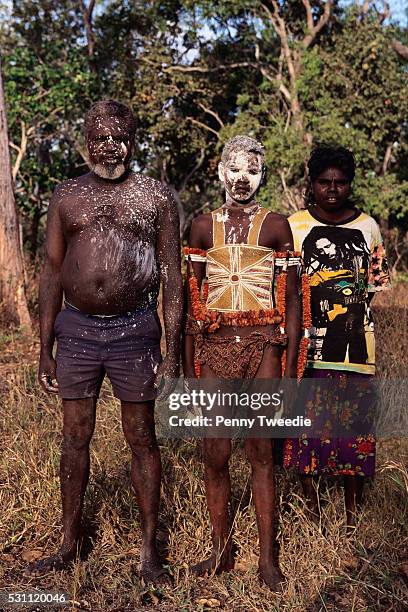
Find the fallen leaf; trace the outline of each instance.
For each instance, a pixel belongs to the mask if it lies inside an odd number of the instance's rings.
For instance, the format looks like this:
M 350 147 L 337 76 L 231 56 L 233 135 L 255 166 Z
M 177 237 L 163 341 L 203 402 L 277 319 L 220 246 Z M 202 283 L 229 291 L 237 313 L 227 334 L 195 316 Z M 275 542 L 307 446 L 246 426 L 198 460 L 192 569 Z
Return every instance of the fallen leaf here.
M 21 558 L 25 561 L 29 563 L 33 562 L 39 559 L 43 556 L 43 551 L 39 549 L 34 549 L 30 550 L 28 549 L 24 549 L 21 554 Z
M 256 567 L 258 561 L 258 557 L 252 553 L 250 553 L 250 554 L 240 559 L 239 560 L 239 561 L 235 563 L 234 569 L 240 572 L 247 572 L 251 570 L 255 567 Z
M 250 566 L 247 560 L 241 560 L 236 563 L 235 564 L 234 569 L 239 572 L 246 572 L 248 571 Z
M 342 559 L 341 564 L 341 565 L 343 569 L 352 570 L 356 569 L 359 564 L 360 560 L 359 557 L 356 556 L 352 554 L 349 554 L 348 556 Z
M 154 605 L 158 605 L 160 601 L 158 596 L 153 593 L 150 593 L 150 597 Z
M 200 598 L 195 600 L 196 604 L 201 606 L 211 608 L 215 608 L 220 607 L 221 604 L 220 601 L 214 598 Z
M 349 608 L 349 599 L 342 594 L 335 592 L 334 593 L 330 593 L 330 596 L 334 601 L 339 611 L 342 610 L 348 610 Z

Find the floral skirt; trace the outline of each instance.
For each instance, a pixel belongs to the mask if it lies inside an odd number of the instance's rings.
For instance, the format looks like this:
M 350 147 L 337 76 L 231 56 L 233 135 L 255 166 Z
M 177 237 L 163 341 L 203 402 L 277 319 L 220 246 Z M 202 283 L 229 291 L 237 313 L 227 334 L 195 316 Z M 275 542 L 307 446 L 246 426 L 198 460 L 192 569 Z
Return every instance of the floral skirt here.
M 346 418 L 352 419 L 353 415 L 363 415 L 372 409 L 374 397 L 368 386 L 372 380 L 372 376 L 358 373 L 335 370 L 311 369 L 306 372 L 305 376 L 309 378 L 326 380 L 320 391 L 318 383 L 313 389 L 313 397 L 306 398 L 306 406 L 307 416 L 312 419 L 318 429 L 319 419 L 322 430 L 322 434 L 319 438 L 303 435 L 299 438 L 287 439 L 284 444 L 283 467 L 296 467 L 299 473 L 305 475 L 318 476 L 323 474 L 330 475 L 348 475 L 373 476 L 375 469 L 375 437 L 369 433 L 352 437 L 345 436 L 339 437 L 330 434 L 330 418 L 329 411 L 320 409 L 329 392 L 331 393 L 329 404 L 336 405 L 337 415 L 340 402 L 342 407 L 341 413 Z M 333 391 L 329 391 L 330 379 L 336 381 L 336 389 L 342 388 L 341 398 Z M 362 388 L 360 393 L 355 392 L 356 384 Z M 348 392 L 352 386 L 354 391 Z

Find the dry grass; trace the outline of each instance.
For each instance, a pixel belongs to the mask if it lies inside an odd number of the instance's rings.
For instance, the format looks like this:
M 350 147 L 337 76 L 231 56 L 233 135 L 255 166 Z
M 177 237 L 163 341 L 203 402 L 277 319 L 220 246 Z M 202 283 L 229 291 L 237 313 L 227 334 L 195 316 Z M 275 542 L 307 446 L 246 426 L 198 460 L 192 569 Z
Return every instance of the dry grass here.
M 59 546 L 61 520 L 58 477 L 61 413 L 59 401 L 40 392 L 35 381 L 36 346 L 31 346 L 17 336 L 3 334 L 0 338 L 2 361 L 0 368 L 0 426 L 4 451 L 0 463 L 0 540 L 2 556 L 0 562 L 0 590 L 58 590 L 70 592 L 77 603 L 69 609 L 103 612 L 132 610 L 185 611 L 213 609 L 240 611 L 330 611 L 403 610 L 408 607 L 408 593 L 400 567 L 407 562 L 408 439 L 382 440 L 378 446 L 378 470 L 374 483 L 368 486 L 364 510 L 354 542 L 346 541 L 342 492 L 336 481 L 328 482 L 324 492 L 324 530 L 317 529 L 307 518 L 295 474 L 279 472 L 277 479 L 280 495 L 278 528 L 281 566 L 288 580 L 282 596 L 275 595 L 259 584 L 256 572 L 257 534 L 249 483 L 249 469 L 238 444 L 231 462 L 233 482 L 237 557 L 235 571 L 209 580 L 191 578 L 187 571 L 188 564 L 208 554 L 210 532 L 205 500 L 199 445 L 194 441 L 161 441 L 164 477 L 160 518 L 160 545 L 174 576 L 175 587 L 161 594 L 141 585 L 137 572 L 140 537 L 138 511 L 130 485 L 129 456 L 121 431 L 118 406 L 106 384 L 99 405 L 97 426 L 92 445 L 92 472 L 86 498 L 84 529 L 83 560 L 76 562 L 71 571 L 57 572 L 42 578 L 26 579 L 23 574 L 27 558 L 55 550 Z M 382 375 L 406 375 L 407 306 L 396 290 L 400 312 L 383 302 L 377 307 L 378 343 Z M 408 293 L 405 289 L 401 294 L 405 301 Z

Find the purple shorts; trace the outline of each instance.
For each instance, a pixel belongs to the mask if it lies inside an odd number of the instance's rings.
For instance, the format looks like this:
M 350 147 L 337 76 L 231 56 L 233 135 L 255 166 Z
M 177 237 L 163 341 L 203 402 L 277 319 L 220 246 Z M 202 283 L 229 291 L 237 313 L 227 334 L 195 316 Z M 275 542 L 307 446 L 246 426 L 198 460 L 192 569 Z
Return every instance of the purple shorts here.
M 154 386 L 155 374 L 161 359 L 160 343 L 161 333 L 161 326 L 155 305 L 140 310 L 111 317 L 102 317 L 86 314 L 68 305 L 57 316 L 54 329 L 57 342 L 57 378 L 60 396 L 64 399 L 75 399 L 91 397 L 97 398 L 105 375 L 110 379 L 115 397 L 121 400 L 131 402 L 142 402 L 155 399 L 156 394 Z

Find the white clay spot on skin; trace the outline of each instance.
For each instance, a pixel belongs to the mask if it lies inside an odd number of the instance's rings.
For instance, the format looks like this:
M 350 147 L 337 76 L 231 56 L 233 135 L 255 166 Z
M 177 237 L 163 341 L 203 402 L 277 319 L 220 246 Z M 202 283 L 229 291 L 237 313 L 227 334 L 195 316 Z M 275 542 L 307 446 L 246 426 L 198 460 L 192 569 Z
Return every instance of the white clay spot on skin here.
M 253 225 L 253 221 L 256 214 L 259 209 L 259 205 L 255 204 L 235 211 L 235 215 L 230 215 L 229 222 L 225 224 L 225 240 L 226 244 L 241 244 L 246 242 L 249 233 Z
M 216 214 L 216 218 L 217 222 L 224 222 L 228 221 L 229 217 L 228 210 L 223 209 L 222 211 L 218 211 Z

